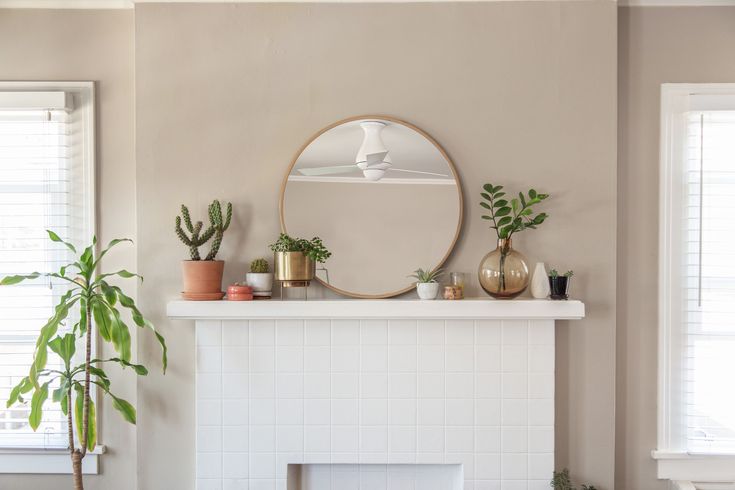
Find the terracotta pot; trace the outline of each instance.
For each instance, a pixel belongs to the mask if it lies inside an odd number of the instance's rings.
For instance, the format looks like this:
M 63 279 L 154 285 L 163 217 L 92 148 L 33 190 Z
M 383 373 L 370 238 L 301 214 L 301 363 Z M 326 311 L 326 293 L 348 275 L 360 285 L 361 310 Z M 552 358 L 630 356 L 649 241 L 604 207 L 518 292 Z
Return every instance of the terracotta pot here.
M 207 294 L 222 294 L 222 282 L 224 266 L 224 261 L 219 260 L 211 261 L 193 261 L 189 260 L 187 261 L 182 261 L 183 281 L 183 286 L 184 294 L 192 294 L 196 295 Z

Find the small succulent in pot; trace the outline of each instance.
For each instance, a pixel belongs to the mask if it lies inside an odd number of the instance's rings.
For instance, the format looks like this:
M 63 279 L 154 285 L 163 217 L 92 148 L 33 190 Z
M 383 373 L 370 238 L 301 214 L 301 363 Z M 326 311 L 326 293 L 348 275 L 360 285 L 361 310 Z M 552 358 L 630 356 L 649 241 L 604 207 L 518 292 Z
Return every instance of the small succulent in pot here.
M 425 270 L 419 267 L 412 275 L 408 276 L 417 279 L 416 287 L 419 298 L 423 300 L 434 300 L 438 294 L 440 286 L 438 280 L 443 273 L 442 269 L 433 270 L 429 269 Z
M 271 296 L 273 278 L 268 261 L 263 258 L 259 258 L 252 261 L 250 265 L 250 271 L 246 275 L 246 283 L 253 288 L 253 294 L 257 296 L 267 297 Z
M 570 270 L 561 275 L 560 275 L 556 269 L 552 269 L 549 274 L 550 298 L 556 300 L 564 300 L 568 299 L 568 292 L 570 280 L 574 273 Z

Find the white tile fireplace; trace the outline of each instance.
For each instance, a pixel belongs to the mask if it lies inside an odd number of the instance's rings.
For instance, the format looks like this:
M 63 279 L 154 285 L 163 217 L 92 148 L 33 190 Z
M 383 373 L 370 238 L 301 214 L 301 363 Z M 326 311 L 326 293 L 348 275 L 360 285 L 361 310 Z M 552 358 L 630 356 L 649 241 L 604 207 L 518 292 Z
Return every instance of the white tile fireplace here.
M 554 462 L 554 320 L 583 318 L 585 305 L 577 301 L 514 300 L 516 301 L 470 300 L 457 301 L 367 300 L 220 302 L 171 302 L 167 309 L 171 318 L 196 320 L 196 489 L 201 490 L 436 490 L 547 489 Z

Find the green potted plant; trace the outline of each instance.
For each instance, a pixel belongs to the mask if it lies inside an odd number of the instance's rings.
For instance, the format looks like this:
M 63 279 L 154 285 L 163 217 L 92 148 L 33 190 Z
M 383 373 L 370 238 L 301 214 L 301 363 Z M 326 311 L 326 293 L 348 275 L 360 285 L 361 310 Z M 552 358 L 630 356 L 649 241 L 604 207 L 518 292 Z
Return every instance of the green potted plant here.
M 430 270 L 432 269 L 425 270 L 419 267 L 410 277 L 417 279 L 416 286 L 417 293 L 420 299 L 425 300 L 433 300 L 437 298 L 440 286 L 438 279 L 443 273 L 443 269 Z
M 246 283 L 253 288 L 253 294 L 256 296 L 271 297 L 273 276 L 270 270 L 269 264 L 267 260 L 263 258 L 259 258 L 252 261 L 250 265 L 250 271 L 246 275 Z
M 571 278 L 574 274 L 572 270 L 569 270 L 562 275 L 560 275 L 556 269 L 552 269 L 549 273 L 548 277 L 550 289 L 550 298 L 554 300 L 564 300 L 568 299 L 568 290 Z
M 132 363 L 131 331 L 123 318 L 122 309 L 128 310 L 136 327 L 151 330 L 161 345 L 164 375 L 167 364 L 167 349 L 164 339 L 143 315 L 131 297 L 125 294 L 121 288 L 108 282 L 108 277 L 134 278 L 139 276 L 126 270 L 104 273 L 99 270 L 100 259 L 114 246 L 129 239 L 114 239 L 98 255 L 95 251 L 97 241 L 93 238 L 92 244 L 83 250 L 76 261 L 61 267 L 58 272 L 7 276 L 0 281 L 0 286 L 8 286 L 45 276 L 63 282 L 68 288 L 61 297 L 53 315 L 40 330 L 29 372 L 11 391 L 6 404 L 8 408 L 17 403 L 30 405 L 29 424 L 34 431 L 41 425 L 44 407 L 50 398 L 59 404 L 63 413 L 68 419 L 68 448 L 71 460 L 74 490 L 83 490 L 82 461 L 88 452 L 94 450 L 97 443 L 96 409 L 93 391 L 112 398 L 112 405 L 128 423 L 136 424 L 136 410 L 132 404 L 112 393 L 110 380 L 104 366 L 115 364 L 124 369 L 129 367 L 136 375 L 143 376 L 149 372 L 143 365 Z M 118 356 L 106 359 L 92 357 L 92 348 L 99 340 L 112 345 Z M 47 368 L 49 350 L 61 358 L 64 367 L 57 369 Z M 50 239 L 67 247 L 74 253 L 78 253 L 73 244 L 63 241 L 55 232 L 47 231 Z M 69 329 L 61 329 L 70 318 L 79 318 Z M 79 347 L 82 356 L 76 356 Z
M 483 186 L 481 206 L 490 213 L 483 215 L 483 219 L 492 221 L 491 229 L 495 230 L 498 240 L 496 249 L 485 255 L 480 264 L 478 274 L 481 286 L 487 293 L 496 298 L 512 298 L 522 293 L 529 284 L 529 269 L 526 257 L 512 247 L 513 234 L 529 229 L 535 229 L 545 221 L 548 216 L 545 212 L 534 214 L 533 207 L 548 198 L 548 194 L 538 193 L 535 189 L 531 189 L 525 194 L 520 192 L 517 197 L 507 197 L 502 185 L 494 186 L 488 183 Z
M 559 472 L 555 471 L 554 470 L 552 479 L 549 486 L 555 490 L 576 490 L 576 488 L 572 482 L 570 477 L 569 470 L 566 468 Z M 597 490 L 595 486 L 591 485 L 582 485 L 581 490 Z
M 309 285 L 315 274 L 316 262 L 324 263 L 331 255 L 319 237 L 315 237 L 310 240 L 299 238 L 293 238 L 282 232 L 278 240 L 269 246 L 275 255 L 275 279 L 280 281 L 283 287 L 304 287 Z
M 232 204 L 227 202 L 225 215 L 223 217 L 222 206 L 218 200 L 214 200 L 208 207 L 209 226 L 204 230 L 202 221 L 192 222 L 188 208 L 181 204 L 181 216 L 176 216 L 175 223 L 175 232 L 179 239 L 189 248 L 190 260 L 182 260 L 183 280 L 183 298 L 191 300 L 215 300 L 223 298 L 222 283 L 224 261 L 215 259 L 221 245 L 224 233 L 229 227 L 232 216 Z M 204 245 L 212 239 L 212 243 L 209 252 L 202 261 L 198 248 Z M 182 220 L 186 230 L 182 228 Z

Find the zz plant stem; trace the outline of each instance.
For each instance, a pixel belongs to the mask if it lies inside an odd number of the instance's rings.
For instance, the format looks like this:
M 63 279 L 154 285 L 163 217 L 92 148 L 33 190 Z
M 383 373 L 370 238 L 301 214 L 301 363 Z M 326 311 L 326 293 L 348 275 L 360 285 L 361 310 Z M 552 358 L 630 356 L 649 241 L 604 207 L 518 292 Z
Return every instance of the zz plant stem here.
M 113 276 L 125 279 L 141 277 L 124 269 L 105 274 L 99 271 L 100 261 L 110 249 L 122 242 L 132 242 L 128 239 L 114 239 L 99 254 L 95 254 L 96 238 L 74 261 L 61 267 L 58 272 L 8 276 L 0 280 L 0 286 L 7 286 L 42 277 L 51 278 L 68 283 L 68 288 L 57 304 L 51 317 L 40 330 L 29 372 L 11 391 L 6 407 L 30 401 L 29 425 L 35 432 L 41 424 L 44 404 L 48 401 L 50 388 L 52 400 L 58 403 L 67 419 L 68 441 L 75 490 L 83 490 L 82 461 L 88 451 L 94 450 L 97 440 L 96 408 L 91 396 L 93 386 L 112 399 L 112 406 L 130 423 L 136 424 L 136 411 L 132 404 L 110 392 L 111 382 L 104 368 L 104 363 L 115 363 L 124 369 L 131 368 L 137 376 L 147 375 L 148 371 L 143 365 L 131 363 L 131 337 L 129 327 L 122 318 L 121 309 L 127 310 L 136 326 L 151 331 L 161 345 L 164 375 L 167 365 L 167 348 L 164 339 L 142 314 L 131 297 L 127 296 L 120 287 L 109 283 L 107 278 Z M 106 343 L 111 344 L 117 355 L 108 359 L 92 358 L 92 344 L 95 333 Z M 49 349 L 64 362 L 61 370 L 47 368 Z M 76 248 L 51 231 L 47 231 L 50 239 L 65 246 L 76 255 Z M 72 366 L 78 342 L 84 344 L 84 360 L 76 366 Z M 72 312 L 78 313 L 79 319 L 68 332 L 61 331 Z

